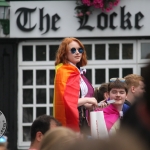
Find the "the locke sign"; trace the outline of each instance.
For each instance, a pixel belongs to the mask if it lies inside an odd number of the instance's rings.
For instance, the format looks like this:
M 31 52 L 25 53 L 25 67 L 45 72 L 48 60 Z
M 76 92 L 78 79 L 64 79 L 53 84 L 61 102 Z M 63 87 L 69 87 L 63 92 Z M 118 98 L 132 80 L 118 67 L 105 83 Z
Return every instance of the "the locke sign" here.
M 48 32 L 49 32 L 50 29 L 54 31 L 56 31 L 61 28 L 59 27 L 57 23 L 58 23 L 60 19 L 63 19 L 56 13 L 51 15 L 47 13 L 48 14 L 44 14 L 44 6 L 43 8 L 39 8 L 39 10 L 36 8 L 32 8 L 34 9 L 22 7 L 16 10 L 15 14 L 19 13 L 18 14 L 16 21 L 16 23 L 18 27 L 21 31 L 28 32 L 30 32 L 35 29 L 38 24 L 39 28 L 39 29 L 42 33 L 43 31 L 42 35 Z M 144 18 L 144 16 L 142 12 L 140 12 L 140 11 L 134 14 L 125 11 L 125 6 L 121 7 L 120 8 L 120 24 L 116 25 L 114 22 L 114 21 L 118 15 L 118 13 L 114 12 L 113 12 L 109 15 L 105 13 L 101 12 L 101 13 L 97 15 L 97 28 L 100 30 L 104 30 L 108 28 L 112 29 L 110 30 L 115 30 L 116 28 L 120 28 L 123 30 L 135 28 L 135 29 L 139 30 L 144 26 L 140 24 L 142 19 Z M 91 26 L 88 21 L 89 19 L 88 15 L 84 16 L 86 17 L 78 18 L 80 19 L 79 21 L 80 27 L 76 30 L 88 30 L 92 31 L 96 26 Z M 37 11 L 39 11 L 39 23 L 40 24 L 36 23 L 33 25 L 31 25 L 32 19 L 32 14 L 36 12 Z M 132 18 L 134 18 L 133 24 L 132 22 Z M 44 26 L 44 22 L 46 22 L 46 26 Z M 51 21 L 51 26 L 50 24 Z M 27 25 L 28 23 L 28 27 Z
M 7 125 L 6 119 L 3 113 L 0 111 L 0 137 L 4 135 L 5 131 L 6 131 Z

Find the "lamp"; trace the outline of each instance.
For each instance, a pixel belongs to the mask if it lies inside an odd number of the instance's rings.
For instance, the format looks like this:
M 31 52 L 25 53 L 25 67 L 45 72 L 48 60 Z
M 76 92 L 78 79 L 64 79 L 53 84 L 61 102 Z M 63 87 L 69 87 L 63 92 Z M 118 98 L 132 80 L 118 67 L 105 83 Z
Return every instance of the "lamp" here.
M 8 16 L 9 12 L 9 9 L 7 9 L 11 6 L 4 0 L 0 0 L 0 23 L 3 29 L 3 34 L 8 35 L 9 33 L 9 25 L 10 27 L 9 22 Z

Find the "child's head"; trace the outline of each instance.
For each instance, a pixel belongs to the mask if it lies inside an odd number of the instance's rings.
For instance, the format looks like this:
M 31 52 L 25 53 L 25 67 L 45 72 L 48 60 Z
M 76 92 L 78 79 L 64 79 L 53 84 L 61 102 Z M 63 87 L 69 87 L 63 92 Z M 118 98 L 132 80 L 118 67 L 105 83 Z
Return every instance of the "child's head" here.
M 96 88 L 94 92 L 94 96 L 97 100 L 99 102 L 103 100 L 108 98 L 108 83 L 102 83 L 100 87 Z

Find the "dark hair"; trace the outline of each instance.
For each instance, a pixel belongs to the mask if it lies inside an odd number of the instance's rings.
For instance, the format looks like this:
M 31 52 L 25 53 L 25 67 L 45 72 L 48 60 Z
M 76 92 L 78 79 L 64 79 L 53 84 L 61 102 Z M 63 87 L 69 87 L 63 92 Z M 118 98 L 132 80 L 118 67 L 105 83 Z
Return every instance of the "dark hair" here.
M 126 89 L 125 90 L 127 94 L 128 92 L 128 90 L 126 82 L 123 82 L 117 79 L 113 82 L 110 82 L 108 85 L 108 92 L 110 92 L 112 88 Z
M 107 92 L 108 92 L 108 83 L 102 83 L 100 87 L 95 89 L 94 92 L 94 96 L 97 100 L 99 102 L 103 100 L 104 100 L 104 93 Z
M 50 129 L 50 122 L 53 121 L 56 123 L 56 126 L 61 126 L 61 122 L 60 124 L 59 121 L 57 121 L 54 117 L 47 115 L 43 114 L 45 115 L 42 115 L 35 119 L 31 126 L 30 133 L 31 138 L 31 142 L 33 142 L 35 140 L 36 134 L 36 133 L 40 131 L 43 135 L 44 134 Z

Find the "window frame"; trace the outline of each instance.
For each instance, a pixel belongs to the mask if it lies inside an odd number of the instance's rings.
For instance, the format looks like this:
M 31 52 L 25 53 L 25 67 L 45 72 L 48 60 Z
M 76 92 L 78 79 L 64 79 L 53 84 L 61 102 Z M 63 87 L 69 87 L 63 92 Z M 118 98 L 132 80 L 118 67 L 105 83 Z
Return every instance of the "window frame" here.
M 48 73 L 49 69 L 55 69 L 54 62 L 49 60 L 49 45 L 59 45 L 61 41 L 62 40 L 43 40 L 45 41 L 39 40 L 31 40 L 27 41 L 24 41 L 19 43 L 18 48 L 18 149 L 28 149 L 30 144 L 30 140 L 29 142 L 24 142 L 23 139 L 23 131 L 22 127 L 25 126 L 31 126 L 32 123 L 23 123 L 22 117 L 23 113 L 23 107 L 34 107 L 33 112 L 33 120 L 34 120 L 36 116 L 35 112 L 36 106 L 41 106 L 41 107 L 46 105 L 47 110 L 47 114 L 49 114 L 49 107 L 53 105 L 48 103 L 49 97 L 49 91 L 47 91 L 47 99 L 47 103 L 43 105 L 44 104 L 37 104 L 33 106 L 33 104 L 26 104 L 24 105 L 22 100 L 23 100 L 22 94 L 23 92 L 23 88 L 34 88 L 34 91 L 35 90 L 37 86 L 38 88 L 42 87 L 46 87 L 47 90 L 51 89 L 49 87 L 54 88 L 54 85 L 51 85 L 47 82 L 49 82 L 49 77 Z M 85 39 L 80 41 L 85 45 L 86 44 L 92 45 L 92 60 L 88 60 L 88 65 L 83 67 L 83 68 L 92 70 L 92 84 L 94 88 L 100 86 L 100 84 L 95 84 L 95 78 L 94 80 L 95 74 L 95 69 L 102 69 L 102 68 L 106 69 L 106 82 L 108 82 L 108 69 L 111 68 L 119 68 L 119 73 L 121 78 L 122 72 L 122 68 L 133 68 L 133 73 L 137 73 L 138 66 L 137 55 L 138 57 L 137 45 L 138 45 L 136 40 L 86 40 Z M 108 44 L 113 44 L 118 42 L 119 46 L 119 51 L 121 51 L 121 44 L 127 44 L 132 43 L 133 45 L 133 59 L 131 60 L 108 60 Z M 36 69 L 40 70 L 47 69 L 47 81 L 46 79 L 47 85 L 41 85 L 43 86 L 35 85 L 35 71 Z M 22 61 L 22 46 L 24 45 L 33 45 L 33 61 L 26 62 Z M 105 60 L 94 60 L 95 56 L 95 44 L 106 44 L 106 46 L 107 50 L 105 51 L 107 59 Z M 38 45 L 46 45 L 46 61 L 42 61 L 36 62 L 35 59 L 35 46 Z M 28 70 L 30 69 L 33 70 L 33 85 L 31 86 L 22 86 L 23 80 L 22 82 L 23 69 Z M 36 100 L 35 95 L 32 96 L 34 96 L 33 101 L 33 102 Z M 121 52 L 119 56 L 122 56 Z M 33 93 L 35 94 L 35 91 Z

